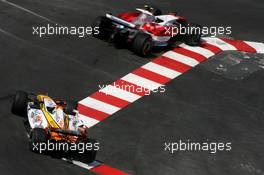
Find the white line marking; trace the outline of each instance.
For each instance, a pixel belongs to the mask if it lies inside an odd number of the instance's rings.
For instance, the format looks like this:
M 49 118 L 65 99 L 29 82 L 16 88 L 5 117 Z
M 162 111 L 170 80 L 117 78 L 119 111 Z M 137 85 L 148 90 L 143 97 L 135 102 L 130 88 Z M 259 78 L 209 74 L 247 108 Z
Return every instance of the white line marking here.
M 37 13 L 23 7 L 14 3 L 10 2 L 6 0 L 0 0 L 2 2 L 12 6 L 26 12 L 31 14 L 42 19 L 50 22 L 53 23 L 57 24 L 63 26 L 57 22 L 50 19 L 41 15 L 37 14 Z
M 212 37 L 204 37 L 206 38 L 201 38 L 204 40 L 210 44 L 211 44 L 218 47 L 222 50 L 224 51 L 237 50 L 234 46 L 230 44 L 225 42 L 222 40 L 218 38 Z
M 64 158 L 61 159 L 67 162 L 71 163 L 85 169 L 89 170 L 95 167 L 102 165 L 103 164 L 97 161 L 95 161 L 91 163 L 89 163 L 89 164 L 74 160 L 71 160 Z
M 99 121 L 97 120 L 88 116 L 81 114 L 79 114 L 80 121 L 81 120 L 85 123 L 83 124 L 89 128 L 95 125 L 101 121 Z
M 90 107 L 94 109 L 98 110 L 111 115 L 112 114 L 118 111 L 119 110 L 121 109 L 117 107 L 101 101 L 95 99 L 90 97 L 88 97 L 80 101 L 79 102 L 79 103 L 85 106 Z
M 177 53 L 173 51 L 169 51 L 164 54 L 162 55 L 164 56 L 180 62 L 193 67 L 197 65 L 198 64 L 200 63 L 196 60 L 190 57 Z
M 254 48 L 257 52 L 257 53 L 261 53 L 264 54 L 264 43 L 252 42 L 248 41 L 244 41 L 245 43 Z
M 156 73 L 162 75 L 171 79 L 173 79 L 180 75 L 181 75 L 181 73 L 165 67 L 154 63 L 152 62 L 150 62 L 141 67 L 143 68 Z
M 122 99 L 131 103 L 135 101 L 140 98 L 142 97 L 136 94 L 130 92 L 134 92 L 133 91 L 129 92 L 125 90 L 121 89 L 111 85 L 109 85 L 107 86 L 101 90 L 100 91 L 118 98 Z M 133 87 L 131 87 L 122 87 L 125 89 L 129 89 Z
M 201 47 L 195 46 L 197 47 L 192 47 L 187 45 L 183 43 L 184 44 L 179 45 L 179 46 L 191 51 L 195 52 L 202 55 L 207 58 L 209 58 L 215 55 L 213 52 L 207 49 Z
M 148 79 L 141 77 L 132 73 L 130 73 L 128 74 L 122 78 L 121 79 L 137 85 L 144 88 L 151 90 L 157 89 L 159 87 L 163 85 L 158 83 L 157 83 Z
M 27 41 L 21 38 L 20 38 L 13 34 L 0 28 L 0 32 L 1 32 L 6 35 L 10 37 L 23 42 L 27 42 Z

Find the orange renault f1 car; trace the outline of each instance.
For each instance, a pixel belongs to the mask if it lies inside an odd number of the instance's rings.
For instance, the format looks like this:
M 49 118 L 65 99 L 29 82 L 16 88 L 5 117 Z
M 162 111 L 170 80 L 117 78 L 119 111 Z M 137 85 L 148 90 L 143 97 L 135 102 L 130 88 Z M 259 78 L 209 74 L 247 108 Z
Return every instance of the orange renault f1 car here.
M 97 151 L 99 148 L 99 143 L 96 143 L 96 141 L 87 137 L 87 127 L 83 124 L 82 120 L 78 117 L 77 104 L 71 101 L 55 100 L 50 97 L 46 95 L 39 95 L 29 94 L 22 91 L 18 91 L 15 95 L 13 101 L 12 108 L 11 110 L 13 114 L 23 117 L 29 140 L 29 146 L 30 150 L 34 152 L 45 153 L 54 155 L 71 160 L 75 160 L 87 163 L 90 163 L 94 161 L 96 156 Z

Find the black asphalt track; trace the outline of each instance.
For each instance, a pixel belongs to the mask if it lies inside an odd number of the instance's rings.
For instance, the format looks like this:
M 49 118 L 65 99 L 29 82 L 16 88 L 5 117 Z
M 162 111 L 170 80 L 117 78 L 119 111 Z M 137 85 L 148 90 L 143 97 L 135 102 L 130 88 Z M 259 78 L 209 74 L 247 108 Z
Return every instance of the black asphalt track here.
M 264 103 L 264 71 L 259 69 L 242 79 L 235 80 L 210 71 L 210 66 L 214 63 L 214 59 L 208 63 L 204 63 L 166 85 L 166 93 L 152 95 L 143 98 L 91 129 L 91 135 L 100 142 L 101 148 L 97 159 L 128 173 L 139 175 L 221 175 L 225 174 L 234 175 L 264 175 L 264 153 L 263 149 L 264 141 Z M 24 90 L 30 92 L 39 93 L 48 92 L 52 97 L 81 99 L 98 90 L 98 85 L 110 83 L 150 60 L 139 57 L 126 50 L 117 50 L 109 44 L 91 37 L 82 38 L 61 36 L 40 38 L 32 35 L 32 26 L 46 25 L 49 21 L 0 1 L 0 132 L 0 174 L 7 175 L 45 175 L 54 175 L 93 174 L 76 166 L 52 158 L 31 153 L 27 148 L 27 140 L 21 119 L 10 113 L 10 98 L 16 90 Z M 263 0 L 203 0 L 199 1 L 193 0 L 138 1 L 88 0 L 31 0 L 9 0 L 14 3 L 31 10 L 44 17 L 64 25 L 88 26 L 96 16 L 109 12 L 116 13 L 133 9 L 147 3 L 155 4 L 165 11 L 178 11 L 192 21 L 208 26 L 217 25 L 232 26 L 233 34 L 236 38 L 263 42 L 264 18 L 263 14 L 264 4 Z M 164 142 L 176 142 L 181 139 L 201 142 L 207 140 L 219 142 L 232 142 L 232 151 L 213 154 L 206 152 L 179 152 L 172 154 L 164 151 Z

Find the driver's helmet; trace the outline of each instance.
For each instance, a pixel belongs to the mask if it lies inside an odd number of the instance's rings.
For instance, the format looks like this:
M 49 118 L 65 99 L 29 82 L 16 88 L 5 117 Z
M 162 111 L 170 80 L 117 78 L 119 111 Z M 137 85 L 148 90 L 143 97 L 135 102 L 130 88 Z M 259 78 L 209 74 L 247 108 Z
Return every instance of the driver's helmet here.
M 161 10 L 160 10 L 157 8 L 153 6 L 148 5 L 144 5 L 144 10 L 145 10 L 151 13 L 155 16 L 163 15 L 162 14 Z
M 56 111 L 56 106 L 57 106 L 55 102 L 53 100 L 49 99 L 48 99 L 45 104 L 46 106 L 47 111 L 52 114 L 54 114 Z
M 150 6 L 146 4 L 145 6 L 144 4 L 144 9 L 150 12 L 154 9 Z

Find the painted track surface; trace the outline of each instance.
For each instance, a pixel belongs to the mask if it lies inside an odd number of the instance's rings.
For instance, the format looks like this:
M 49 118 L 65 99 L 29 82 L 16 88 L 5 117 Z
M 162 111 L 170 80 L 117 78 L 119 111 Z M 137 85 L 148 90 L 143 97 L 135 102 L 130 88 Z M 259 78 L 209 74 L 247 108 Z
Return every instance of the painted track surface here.
M 251 54 L 255 53 L 260 54 L 264 54 L 264 43 L 253 42 L 213 37 L 202 37 L 200 45 L 195 47 L 189 46 L 183 43 L 169 51 L 164 52 L 161 56 L 153 59 L 148 63 L 135 70 L 134 70 L 123 77 L 108 85 L 101 88 L 96 92 L 78 102 L 78 106 L 79 116 L 87 127 L 91 128 L 111 116 L 115 113 L 133 103 L 137 100 L 147 95 L 154 93 L 164 93 L 166 90 L 165 85 L 169 82 L 192 69 L 196 66 L 210 59 L 215 56 L 219 56 L 221 54 L 232 51 L 241 52 L 245 52 Z M 253 62 L 253 58 L 248 60 Z
M 263 163 L 264 153 L 262 149 L 263 141 L 263 93 L 263 71 L 259 71 L 240 81 L 229 80 L 208 71 L 203 66 L 198 66 L 186 74 L 168 84 L 165 94 L 154 94 L 138 101 L 129 107 L 91 129 L 91 134 L 101 142 L 101 150 L 97 158 L 128 173 L 141 175 L 156 174 L 262 174 L 264 170 Z M 0 121 L 2 143 L 0 147 L 0 171 L 4 174 L 36 174 L 92 174 L 87 171 L 61 161 L 47 157 L 33 154 L 28 151 L 24 129 L 20 120 L 10 114 L 9 109 L 10 105 L 8 97 L 4 97 L 18 89 L 22 89 L 31 92 L 49 92 L 51 96 L 81 99 L 98 90 L 98 84 L 107 84 L 114 81 L 150 61 L 149 60 L 138 57 L 125 50 L 117 50 L 103 42 L 92 38 L 81 39 L 65 37 L 39 39 L 31 35 L 32 25 L 45 24 L 47 21 L 5 4 L 1 3 L 0 28 L 13 34 L 20 38 L 16 38 L 0 32 L 1 86 L 0 92 L 1 97 L 1 114 Z M 236 37 L 247 40 L 262 41 L 263 24 L 258 21 L 263 21 L 262 11 L 264 4 L 260 1 L 254 1 L 233 2 L 227 1 L 215 2 L 210 4 L 206 1 L 192 2 L 193 6 L 189 6 L 190 2 L 178 1 L 173 3 L 166 1 L 158 4 L 161 8 L 170 11 L 178 10 L 184 15 L 198 23 L 213 25 L 223 24 L 232 26 Z M 134 2 L 124 1 L 117 3 L 113 1 L 66 1 L 62 7 L 61 1 L 34 1 L 24 0 L 13 2 L 32 10 L 48 18 L 63 24 L 89 25 L 94 17 L 106 11 L 119 12 L 144 3 L 133 4 Z M 227 140 L 232 141 L 234 150 L 230 153 L 224 153 L 213 155 L 205 153 L 184 153 L 171 155 L 163 151 L 163 142 L 181 139 L 200 140 L 206 138 L 213 140 Z M 240 19 L 246 19 L 242 23 Z

